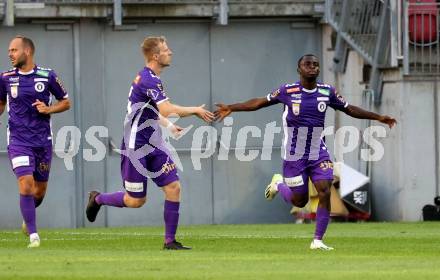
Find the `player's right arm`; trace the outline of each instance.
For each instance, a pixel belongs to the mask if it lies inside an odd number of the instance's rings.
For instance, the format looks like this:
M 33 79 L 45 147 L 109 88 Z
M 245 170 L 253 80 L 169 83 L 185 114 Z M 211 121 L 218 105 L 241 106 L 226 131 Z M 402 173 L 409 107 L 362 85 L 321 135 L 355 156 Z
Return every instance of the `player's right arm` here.
M 224 121 L 222 120 L 233 112 L 248 111 L 254 111 L 279 103 L 279 95 L 283 90 L 284 87 L 280 87 L 265 97 L 255 98 L 246 101 L 241 103 L 237 103 L 228 105 L 222 103 L 218 103 L 214 104 L 219 108 L 214 112 L 216 118 L 219 122 Z
M 168 100 L 167 100 L 157 105 L 159 106 L 158 107 L 160 114 L 166 117 L 167 117 L 171 114 L 176 114 L 180 116 L 180 117 L 184 117 L 194 115 L 200 118 L 209 123 L 213 121 L 214 119 L 214 114 L 204 108 L 205 104 L 198 106 L 192 107 L 182 106 L 175 104 L 172 103 Z

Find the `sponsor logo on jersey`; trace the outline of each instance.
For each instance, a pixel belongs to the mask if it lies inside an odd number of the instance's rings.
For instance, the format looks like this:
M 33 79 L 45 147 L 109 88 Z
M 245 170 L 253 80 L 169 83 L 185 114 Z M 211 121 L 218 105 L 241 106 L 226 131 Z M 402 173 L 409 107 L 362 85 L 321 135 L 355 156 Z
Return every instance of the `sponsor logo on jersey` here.
M 302 175 L 297 176 L 288 178 L 284 178 L 286 184 L 290 187 L 296 187 L 304 185 L 304 181 L 303 180 Z
M 319 88 L 318 92 L 321 94 L 329 96 L 327 95 L 330 95 L 330 90 L 328 89 L 323 88 Z
M 36 91 L 41 93 L 42 92 L 45 90 L 45 86 L 43 82 L 37 82 L 34 86 L 34 87 Z
M 126 190 L 130 192 L 142 192 L 143 190 L 143 183 L 141 182 L 131 182 L 125 181 L 125 183 L 124 185 Z
M 297 94 L 292 94 L 291 97 L 294 98 L 301 98 L 302 94 L 301 96 L 301 93 Z
M 19 82 L 19 77 L 10 77 L 9 80 L 11 82 Z
M 17 168 L 18 167 L 25 166 L 29 166 L 30 164 L 29 156 L 20 156 L 16 157 L 11 160 L 13 169 Z
M 176 164 L 174 163 L 168 163 L 168 162 L 163 165 L 161 170 L 162 174 L 164 174 L 162 173 L 168 174 L 176 168 Z
M 298 87 L 293 87 L 295 88 L 290 88 L 285 91 L 288 93 L 293 93 L 301 91 L 300 90 L 300 88 Z
M 37 75 L 45 77 L 49 77 L 49 72 L 44 70 L 37 70 L 36 73 Z
M 298 116 L 300 112 L 300 104 L 296 103 L 293 103 L 292 106 L 292 110 L 294 115 Z
M 48 79 L 46 78 L 34 78 L 34 82 L 48 82 Z
M 49 172 L 50 168 L 50 165 L 48 163 L 42 162 L 41 162 L 38 167 L 38 170 L 41 172 Z
M 277 90 L 271 93 L 270 96 L 272 98 L 276 98 L 280 93 L 280 89 L 277 89 Z
M 330 161 L 325 161 L 321 162 L 319 167 L 324 171 L 328 169 L 333 169 L 333 163 Z
M 317 101 L 329 101 L 329 97 L 317 97 Z
M 56 83 L 60 86 L 64 93 L 66 93 L 66 91 L 64 87 L 62 82 L 61 81 L 57 75 L 56 79 Z
M 325 112 L 327 106 L 325 102 L 319 102 L 318 105 L 318 111 L 321 112 Z

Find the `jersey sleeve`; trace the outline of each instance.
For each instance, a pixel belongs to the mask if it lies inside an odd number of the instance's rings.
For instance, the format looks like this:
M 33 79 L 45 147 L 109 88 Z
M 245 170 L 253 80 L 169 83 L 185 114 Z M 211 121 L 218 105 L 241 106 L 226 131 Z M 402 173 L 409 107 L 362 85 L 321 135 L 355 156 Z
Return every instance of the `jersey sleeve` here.
M 2 101 L 6 101 L 7 99 L 7 95 L 6 86 L 1 76 L 0 77 L 0 100 Z
M 282 101 L 280 99 L 281 95 L 282 95 L 286 93 L 286 89 L 285 86 L 282 86 L 274 90 L 266 96 L 267 100 L 270 102 L 277 103 Z
M 337 93 L 336 89 L 332 87 L 330 90 L 329 106 L 334 109 L 337 110 L 344 110 L 349 105 L 342 96 Z
M 61 81 L 55 72 L 51 71 L 50 73 L 49 80 L 49 91 L 50 91 L 52 95 L 54 95 L 57 100 L 60 100 L 68 98 L 68 94 L 63 85 Z
M 166 93 L 163 88 L 163 86 L 161 82 L 156 82 L 158 83 L 150 83 L 147 88 L 147 92 L 146 92 L 149 98 L 151 98 L 157 105 L 169 99 L 166 94 Z

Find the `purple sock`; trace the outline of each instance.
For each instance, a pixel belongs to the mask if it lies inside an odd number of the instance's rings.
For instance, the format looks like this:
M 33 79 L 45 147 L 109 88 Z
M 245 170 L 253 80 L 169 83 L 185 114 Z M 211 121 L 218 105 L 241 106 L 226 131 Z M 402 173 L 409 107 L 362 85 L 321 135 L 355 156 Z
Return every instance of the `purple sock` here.
M 125 206 L 124 202 L 124 198 L 125 192 L 119 191 L 120 192 L 108 193 L 102 193 L 96 196 L 94 201 L 100 205 L 105 205 L 117 207 L 121 208 Z
M 292 202 L 292 198 L 293 194 L 291 190 L 287 185 L 283 183 L 279 183 L 278 186 L 278 190 L 281 195 L 285 201 L 287 203 L 291 204 Z
M 37 232 L 36 225 L 36 215 L 34 197 L 31 195 L 24 195 L 20 194 L 20 208 L 23 218 L 24 221 L 27 227 L 29 234 L 35 233 Z
M 328 210 L 325 208 L 318 207 L 317 209 L 316 218 L 316 224 L 315 235 L 315 239 L 322 240 L 323 237 L 325 233 L 329 222 L 329 218 L 330 214 Z
M 165 201 L 164 206 L 164 210 L 165 232 L 165 243 L 167 243 L 171 242 L 175 240 L 175 235 L 177 230 L 179 218 L 179 210 L 180 202 L 174 202 L 166 200 Z

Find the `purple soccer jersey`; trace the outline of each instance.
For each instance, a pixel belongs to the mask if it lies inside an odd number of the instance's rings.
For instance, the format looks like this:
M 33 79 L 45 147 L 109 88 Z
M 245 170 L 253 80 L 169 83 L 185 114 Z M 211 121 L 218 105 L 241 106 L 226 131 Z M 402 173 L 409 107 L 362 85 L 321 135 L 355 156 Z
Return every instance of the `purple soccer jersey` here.
M 308 177 L 314 182 L 321 180 L 332 180 L 333 176 L 333 169 L 327 149 L 321 135 L 324 128 L 325 114 L 328 106 L 341 111 L 349 105 L 342 97 L 337 94 L 335 89 L 329 85 L 317 83 L 317 88 L 311 90 L 305 89 L 298 83 L 283 85 L 267 96 L 267 99 L 272 102 L 284 103 L 283 122 L 284 133 L 283 146 L 283 175 L 285 184 L 292 189 L 292 191 L 304 194 L 308 193 Z
M 49 69 L 36 66 L 33 70 L 27 73 L 24 73 L 15 68 L 1 74 L 0 79 L 0 100 L 7 101 L 7 109 L 9 114 L 8 127 L 8 145 L 34 147 L 44 147 L 52 145 L 52 137 L 50 121 L 50 115 L 43 114 L 39 113 L 35 106 L 31 106 L 37 99 L 43 102 L 47 105 L 51 104 L 53 95 L 58 100 L 66 99 L 68 95 L 58 77 L 54 71 Z
M 124 187 L 131 197 L 145 197 L 147 189 L 147 178 L 150 178 L 160 187 L 164 186 L 179 179 L 176 168 L 176 166 L 172 160 L 163 140 L 161 130 L 159 123 L 159 111 L 157 105 L 167 100 L 160 78 L 148 67 L 144 67 L 138 74 L 132 83 L 128 99 L 127 114 L 124 123 L 124 137 L 122 142 L 121 149 L 126 153 L 121 155 L 121 172 Z
M 124 141 L 127 147 L 131 149 L 147 144 L 156 147 L 162 144 L 162 136 L 158 121 L 159 119 L 159 111 L 157 105 L 167 100 L 166 94 L 163 88 L 160 78 L 148 67 L 144 67 L 138 74 L 132 83 L 128 97 L 127 114 L 124 123 Z
M 329 106 L 336 110 L 342 110 L 349 105 L 342 97 L 337 94 L 335 89 L 329 85 L 317 83 L 317 88 L 310 90 L 303 88 L 298 82 L 293 84 L 285 84 L 280 87 L 267 96 L 268 101 L 284 103 L 283 122 L 284 133 L 283 146 L 284 150 L 283 155 L 283 159 L 289 161 L 295 161 L 303 159 L 310 160 L 318 160 L 324 154 L 322 150 L 326 151 L 325 143 L 320 136 L 324 128 L 325 116 L 326 111 Z

